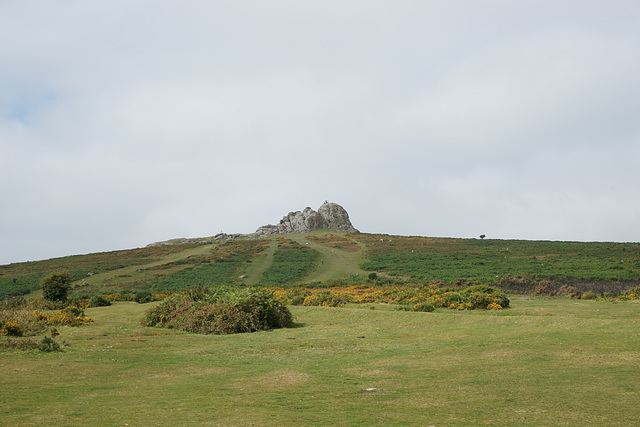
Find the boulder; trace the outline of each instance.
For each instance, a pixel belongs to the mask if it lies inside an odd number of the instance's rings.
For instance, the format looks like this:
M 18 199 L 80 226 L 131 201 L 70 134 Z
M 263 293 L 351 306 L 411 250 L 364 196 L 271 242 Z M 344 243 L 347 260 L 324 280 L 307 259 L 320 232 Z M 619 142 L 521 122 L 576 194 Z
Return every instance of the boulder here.
M 341 206 L 335 203 L 325 203 L 316 211 L 307 206 L 303 211 L 290 212 L 279 221 L 278 225 L 266 225 L 259 227 L 256 233 L 260 236 L 267 236 L 275 234 L 298 233 L 306 233 L 316 229 L 331 228 L 335 228 L 341 231 L 352 233 L 360 232 L 351 224 L 347 211 Z
M 327 222 L 329 228 L 336 228 L 342 231 L 352 233 L 356 233 L 360 232 L 351 224 L 347 211 L 341 206 L 335 203 L 324 203 L 318 210 L 319 215 Z

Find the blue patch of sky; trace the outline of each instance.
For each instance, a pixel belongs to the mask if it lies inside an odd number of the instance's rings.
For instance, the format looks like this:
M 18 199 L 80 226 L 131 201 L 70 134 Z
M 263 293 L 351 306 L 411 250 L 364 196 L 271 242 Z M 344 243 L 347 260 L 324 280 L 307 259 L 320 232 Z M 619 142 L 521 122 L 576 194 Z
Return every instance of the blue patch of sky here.
M 25 123 L 35 114 L 54 103 L 59 97 L 53 93 L 45 93 L 36 95 L 30 94 L 21 98 L 15 98 L 9 101 L 2 109 L 2 115 L 9 120 L 18 121 L 22 123 Z

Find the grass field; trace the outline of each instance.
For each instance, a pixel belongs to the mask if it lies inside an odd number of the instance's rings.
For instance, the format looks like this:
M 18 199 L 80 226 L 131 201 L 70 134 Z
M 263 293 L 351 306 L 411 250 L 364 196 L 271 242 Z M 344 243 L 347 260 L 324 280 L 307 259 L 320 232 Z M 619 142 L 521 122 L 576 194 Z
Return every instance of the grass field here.
M 383 305 L 339 308 L 315 307 L 291 307 L 300 327 L 249 334 L 207 336 L 139 326 L 147 305 L 125 302 L 85 311 L 96 322 L 79 328 L 60 328 L 61 337 L 71 345 L 59 353 L 4 351 L 0 373 L 0 418 L 4 425 L 163 425 L 190 424 L 229 425 L 636 425 L 640 416 L 640 336 L 640 308 L 637 302 L 613 303 L 555 298 L 515 297 L 509 310 L 465 312 L 442 310 L 431 313 L 400 312 Z
M 57 352 L 0 348 L 0 425 L 421 425 L 637 425 L 640 418 L 640 302 L 637 297 L 640 280 L 640 244 L 553 242 L 429 238 L 362 234 L 352 235 L 330 231 L 263 239 L 143 248 L 0 266 L 0 295 L 29 293 L 26 298 L 40 298 L 39 279 L 55 270 L 68 270 L 74 279 L 72 296 L 142 290 L 181 290 L 198 285 L 279 285 L 283 293 L 305 285 L 321 292 L 325 286 L 340 292 L 376 285 L 375 292 L 437 281 L 446 284 L 477 282 L 520 292 L 510 295 L 510 308 L 501 310 L 452 310 L 439 308 L 433 313 L 402 311 L 373 299 L 341 308 L 298 306 L 289 307 L 300 327 L 222 336 L 204 335 L 141 326 L 141 320 L 150 305 L 127 302 L 85 310 L 95 322 L 81 327 L 59 327 L 58 341 L 70 344 Z M 571 284 L 597 300 L 531 296 L 534 286 L 545 281 L 556 287 Z M 14 340 L 41 340 L 45 333 Z M 375 271 L 379 279 L 367 279 Z

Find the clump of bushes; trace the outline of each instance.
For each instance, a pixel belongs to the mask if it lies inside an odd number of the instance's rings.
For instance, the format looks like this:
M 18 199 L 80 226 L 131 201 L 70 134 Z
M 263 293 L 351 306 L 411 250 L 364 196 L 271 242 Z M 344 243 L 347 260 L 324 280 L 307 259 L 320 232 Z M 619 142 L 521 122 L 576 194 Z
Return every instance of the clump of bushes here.
M 217 288 L 213 290 L 208 290 L 173 296 L 148 310 L 141 323 L 146 326 L 172 328 L 194 333 L 213 334 L 226 334 L 257 331 L 294 326 L 293 318 L 289 310 L 274 297 L 273 293 L 267 290 Z
M 91 298 L 89 302 L 89 307 L 99 307 L 110 306 L 112 302 L 103 296 L 104 295 L 97 294 L 92 297 Z
M 384 286 L 356 285 L 345 287 L 335 286 L 328 288 L 276 288 L 275 293 L 277 298 L 285 304 L 290 305 L 321 306 L 328 306 L 332 307 L 343 306 L 348 303 L 382 303 L 399 305 L 401 310 L 426 311 L 440 307 L 460 310 L 477 309 L 487 309 L 508 308 L 510 301 L 503 291 L 484 285 L 473 285 L 460 288 L 448 289 L 433 283 L 428 285 L 404 285 Z

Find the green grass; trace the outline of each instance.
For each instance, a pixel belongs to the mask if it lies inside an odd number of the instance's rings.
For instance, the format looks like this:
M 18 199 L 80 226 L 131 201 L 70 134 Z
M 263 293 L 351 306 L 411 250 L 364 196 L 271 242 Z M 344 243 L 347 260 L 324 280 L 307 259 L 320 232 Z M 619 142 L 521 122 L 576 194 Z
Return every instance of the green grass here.
M 324 282 L 335 279 L 359 275 L 365 276 L 369 273 L 367 273 L 359 267 L 365 261 L 364 254 L 365 245 L 354 240 L 348 239 L 356 244 L 357 251 L 346 251 L 331 245 L 326 245 L 317 242 L 313 239 L 309 239 L 306 235 L 295 235 L 291 238 L 302 245 L 306 245 L 319 252 L 321 263 L 303 279 L 307 282 Z
M 363 264 L 363 269 L 371 271 L 384 271 L 398 275 L 430 280 L 438 280 L 450 283 L 461 280 L 491 283 L 496 281 L 496 277 L 515 276 L 531 276 L 547 278 L 571 278 L 586 281 L 636 281 L 640 279 L 640 243 L 566 242 L 499 240 L 410 238 L 412 237 L 361 235 L 355 237 L 369 247 L 369 260 Z
M 302 245 L 292 240 L 283 240 L 278 246 L 273 256 L 271 265 L 263 272 L 260 284 L 270 286 L 278 286 L 296 283 L 305 278 L 317 265 L 320 255 L 318 251 Z
M 2 353 L 0 416 L 5 425 L 135 425 L 198 424 L 225 425 L 634 425 L 640 416 L 640 393 L 639 312 L 637 302 L 613 303 L 564 299 L 519 298 L 514 299 L 510 310 L 498 311 L 417 313 L 393 311 L 387 306 L 375 306 L 376 310 L 361 308 L 290 307 L 301 327 L 267 332 L 221 336 L 205 336 L 140 326 L 139 320 L 147 306 L 133 303 L 117 303 L 112 306 L 85 310 L 96 322 L 81 328 L 60 328 L 61 338 L 72 345 L 60 353 L 6 351 Z

